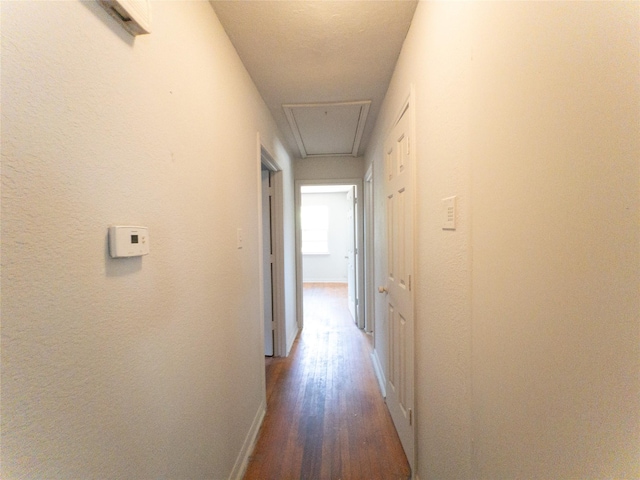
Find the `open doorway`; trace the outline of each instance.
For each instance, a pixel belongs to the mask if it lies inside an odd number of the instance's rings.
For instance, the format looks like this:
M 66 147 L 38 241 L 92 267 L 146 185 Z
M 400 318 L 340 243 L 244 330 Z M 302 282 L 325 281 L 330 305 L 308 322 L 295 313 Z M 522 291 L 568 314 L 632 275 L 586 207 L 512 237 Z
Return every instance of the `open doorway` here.
M 260 293 L 263 303 L 262 316 L 262 323 L 264 331 L 264 357 L 286 356 L 286 348 L 284 320 L 284 288 L 283 243 L 282 192 L 282 171 L 271 154 L 261 145 L 258 137 L 259 156 L 258 161 L 260 177 L 260 193 L 259 204 L 261 237 L 260 242 L 260 264 L 261 280 Z
M 358 179 L 327 182 L 297 182 L 297 215 L 298 297 L 298 317 L 302 328 L 304 320 L 305 291 L 310 292 L 313 286 L 331 286 L 333 290 L 345 296 L 353 322 L 360 328 L 364 328 L 363 279 L 363 263 L 361 259 L 362 245 L 362 210 L 361 201 L 362 181 Z

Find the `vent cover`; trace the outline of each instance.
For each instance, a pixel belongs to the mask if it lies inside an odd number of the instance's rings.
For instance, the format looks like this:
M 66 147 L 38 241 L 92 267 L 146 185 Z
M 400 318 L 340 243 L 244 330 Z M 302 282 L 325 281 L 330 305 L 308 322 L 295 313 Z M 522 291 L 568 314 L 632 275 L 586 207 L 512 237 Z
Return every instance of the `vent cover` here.
M 99 0 L 99 2 L 116 21 L 117 21 L 130 33 L 134 36 L 142 34 L 149 34 L 151 31 L 151 13 L 150 0 Z
M 303 158 L 318 156 L 357 156 L 363 132 L 371 101 L 356 101 L 352 102 L 303 104 L 292 104 L 282 105 Z

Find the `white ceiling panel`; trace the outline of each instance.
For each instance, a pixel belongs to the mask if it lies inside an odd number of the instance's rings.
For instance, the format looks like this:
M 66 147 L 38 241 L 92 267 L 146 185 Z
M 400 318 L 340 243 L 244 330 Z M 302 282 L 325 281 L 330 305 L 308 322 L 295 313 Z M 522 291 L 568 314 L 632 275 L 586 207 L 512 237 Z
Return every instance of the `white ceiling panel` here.
M 361 139 L 370 105 L 369 101 L 328 104 L 282 105 L 297 143 L 302 157 L 319 156 L 335 156 L 350 155 L 357 156 Z

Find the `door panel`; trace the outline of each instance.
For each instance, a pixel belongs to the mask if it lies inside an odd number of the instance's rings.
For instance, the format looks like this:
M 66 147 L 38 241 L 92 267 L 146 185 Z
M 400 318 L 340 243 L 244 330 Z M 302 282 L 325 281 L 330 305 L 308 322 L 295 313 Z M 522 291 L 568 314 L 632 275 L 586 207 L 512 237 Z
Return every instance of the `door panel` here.
M 388 368 L 387 403 L 410 464 L 414 467 L 415 433 L 413 417 L 414 405 L 414 305 L 411 281 L 413 273 L 413 207 L 414 203 L 413 178 L 414 159 L 411 155 L 411 117 L 410 112 L 407 108 L 385 142 L 385 160 L 386 172 L 385 193 L 387 200 L 387 260 L 388 270 L 386 290 L 386 298 L 388 317 Z

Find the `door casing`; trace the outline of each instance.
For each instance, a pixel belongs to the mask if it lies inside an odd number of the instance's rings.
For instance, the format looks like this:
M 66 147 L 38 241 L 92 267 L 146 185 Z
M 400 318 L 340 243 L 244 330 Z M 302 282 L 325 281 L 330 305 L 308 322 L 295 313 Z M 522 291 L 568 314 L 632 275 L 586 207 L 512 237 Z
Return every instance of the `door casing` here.
M 285 307 L 284 256 L 283 195 L 283 189 L 282 170 L 273 156 L 262 143 L 258 133 L 257 138 L 257 165 L 258 185 L 261 185 L 263 164 L 271 172 L 272 196 L 272 231 L 273 269 L 272 286 L 273 292 L 274 356 L 282 357 L 286 355 Z M 263 246 L 262 234 L 263 230 L 262 219 L 262 198 L 259 194 L 258 203 L 259 233 L 260 232 L 259 244 L 260 304 L 263 305 L 265 292 L 263 280 L 264 271 Z M 261 307 L 260 322 L 260 328 L 264 330 L 264 312 Z
M 263 259 L 262 263 L 263 267 L 263 283 L 264 299 L 263 304 L 264 326 L 264 352 L 265 356 L 274 356 L 275 351 L 274 344 L 273 299 L 273 249 L 272 220 L 273 216 L 272 199 L 272 184 L 271 171 L 264 165 L 262 165 L 262 178 L 261 187 L 262 209 L 262 221 Z
M 364 253 L 363 257 L 364 269 L 364 303 L 365 309 L 364 328 L 366 332 L 372 334 L 375 348 L 375 288 L 374 235 L 374 205 L 373 164 L 371 164 L 367 170 L 364 179 L 364 186 L 362 198 L 364 210 Z
M 357 287 L 359 283 L 356 271 L 358 260 L 361 260 L 361 255 L 356 255 L 357 249 L 356 241 L 357 239 L 357 232 L 356 221 L 357 215 L 356 211 L 357 205 L 357 192 L 355 186 L 351 186 L 347 196 L 347 221 L 349 222 L 348 235 L 348 242 L 347 259 L 348 263 L 347 270 L 347 285 L 349 310 L 355 322 L 357 323 L 359 314 L 360 307 L 357 294 Z

